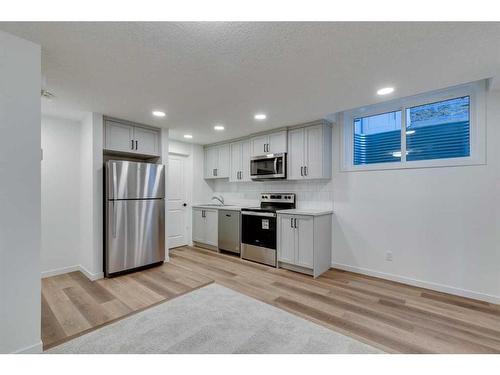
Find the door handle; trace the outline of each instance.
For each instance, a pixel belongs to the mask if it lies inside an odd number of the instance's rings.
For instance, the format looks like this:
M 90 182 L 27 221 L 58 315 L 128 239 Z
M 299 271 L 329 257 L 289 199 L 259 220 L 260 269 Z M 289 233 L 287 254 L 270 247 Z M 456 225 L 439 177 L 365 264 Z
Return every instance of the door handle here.
M 116 203 L 113 199 L 113 231 L 112 229 L 113 238 L 116 238 Z

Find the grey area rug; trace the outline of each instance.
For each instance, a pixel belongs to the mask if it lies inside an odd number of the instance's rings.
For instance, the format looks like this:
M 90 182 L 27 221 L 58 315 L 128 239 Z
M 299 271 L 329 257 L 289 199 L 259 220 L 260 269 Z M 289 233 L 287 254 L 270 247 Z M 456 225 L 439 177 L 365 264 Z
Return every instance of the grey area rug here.
M 380 350 L 252 298 L 216 284 L 212 284 L 136 314 L 60 345 L 48 351 L 48 353 L 248 353 L 381 353 Z

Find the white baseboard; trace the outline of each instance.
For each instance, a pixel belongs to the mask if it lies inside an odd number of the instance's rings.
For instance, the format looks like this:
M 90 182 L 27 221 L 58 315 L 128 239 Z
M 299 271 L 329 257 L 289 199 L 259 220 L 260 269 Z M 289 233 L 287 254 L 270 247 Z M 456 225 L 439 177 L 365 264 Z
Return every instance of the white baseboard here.
M 39 342 L 30 346 L 14 351 L 12 354 L 39 354 L 43 352 L 43 346 L 42 341 L 39 341 Z
M 491 303 L 500 304 L 500 297 L 488 294 L 473 291 L 436 283 L 424 281 L 403 276 L 396 275 L 373 270 L 359 267 L 336 263 L 332 263 L 332 268 L 335 268 L 356 273 L 367 275 L 415 286 L 455 295 L 487 302 Z
M 86 268 L 81 265 L 73 265 L 75 266 L 70 266 L 51 270 L 42 272 L 41 277 L 44 278 L 68 273 L 76 271 L 79 271 L 83 273 L 88 279 L 92 281 L 96 280 L 101 279 L 105 276 L 103 272 L 95 273 L 89 272 Z
M 90 280 L 93 281 L 104 278 L 104 272 L 93 273 L 89 271 L 84 267 L 80 265 L 79 268 L 82 273 Z
M 47 277 L 61 275 L 65 273 L 75 272 L 76 271 L 80 271 L 80 267 L 79 265 L 75 265 L 75 266 L 64 267 L 60 268 L 56 268 L 52 270 L 42 272 L 42 279 L 46 278 Z

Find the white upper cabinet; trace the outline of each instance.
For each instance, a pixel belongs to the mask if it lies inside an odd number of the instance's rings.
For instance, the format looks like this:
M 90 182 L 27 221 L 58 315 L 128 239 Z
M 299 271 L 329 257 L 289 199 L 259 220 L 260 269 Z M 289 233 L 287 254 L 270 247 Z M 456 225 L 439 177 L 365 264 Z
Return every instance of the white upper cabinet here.
M 320 124 L 301 128 L 291 129 L 288 134 L 288 170 L 288 179 L 296 180 L 299 179 L 322 179 L 331 178 L 332 158 L 331 144 L 332 140 L 332 134 L 331 125 L 327 123 Z
M 246 141 L 235 142 L 230 144 L 230 167 L 229 180 L 232 182 L 243 182 L 250 181 L 250 141 L 244 140 Z
M 204 170 L 206 179 L 221 178 L 229 178 L 230 156 L 230 151 L 229 144 L 224 144 L 222 145 L 213 146 L 205 148 L 204 162 L 205 162 Z
M 272 153 L 274 154 L 279 153 L 283 153 L 287 152 L 287 130 L 281 131 L 269 134 L 261 135 L 251 138 L 251 156 L 258 156 L 267 154 Z
M 133 152 L 134 148 L 133 138 L 134 132 L 134 128 L 133 126 L 113 121 L 106 121 L 104 127 L 105 125 L 105 149 L 115 151 L 129 152 Z
M 138 153 L 148 155 L 160 155 L 160 141 L 159 131 L 147 128 L 135 126 L 134 129 L 134 133 L 135 151 Z
M 132 154 L 137 154 L 151 156 L 160 156 L 160 129 L 157 129 L 134 125 L 129 123 L 123 123 L 118 121 L 106 119 L 104 123 L 104 149 L 110 151 L 120 152 Z

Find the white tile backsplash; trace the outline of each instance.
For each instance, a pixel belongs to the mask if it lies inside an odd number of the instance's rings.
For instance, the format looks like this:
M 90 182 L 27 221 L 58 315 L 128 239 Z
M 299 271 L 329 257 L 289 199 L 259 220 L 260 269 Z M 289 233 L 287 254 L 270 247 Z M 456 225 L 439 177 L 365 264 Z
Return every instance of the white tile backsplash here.
M 260 193 L 271 192 L 295 193 L 297 201 L 297 208 L 304 209 L 333 209 L 333 185 L 332 180 L 289 181 L 244 182 L 233 183 L 226 180 L 212 180 L 210 183 L 215 194 L 219 194 L 224 197 L 226 204 L 231 204 L 255 206 L 259 204 Z

